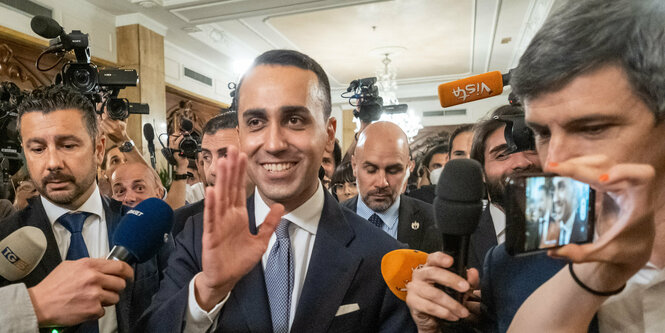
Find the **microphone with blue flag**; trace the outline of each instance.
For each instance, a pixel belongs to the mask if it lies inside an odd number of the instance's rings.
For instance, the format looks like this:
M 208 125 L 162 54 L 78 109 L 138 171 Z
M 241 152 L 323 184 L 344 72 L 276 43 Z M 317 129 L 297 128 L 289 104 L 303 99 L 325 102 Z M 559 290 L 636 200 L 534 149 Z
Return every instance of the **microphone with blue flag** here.
M 173 210 L 162 200 L 155 198 L 149 198 L 144 200 L 135 207 L 129 210 L 121 220 L 113 236 L 113 248 L 106 259 L 120 260 L 129 264 L 145 262 L 158 253 L 162 245 L 164 244 L 173 225 Z

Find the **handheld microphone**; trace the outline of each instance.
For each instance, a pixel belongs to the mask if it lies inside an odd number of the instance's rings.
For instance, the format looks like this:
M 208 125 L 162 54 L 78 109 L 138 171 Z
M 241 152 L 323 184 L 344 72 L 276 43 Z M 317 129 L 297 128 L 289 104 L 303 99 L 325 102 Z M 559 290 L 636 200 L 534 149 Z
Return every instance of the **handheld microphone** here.
M 442 84 L 438 86 L 438 91 L 441 107 L 448 107 L 477 100 L 499 95 L 503 92 L 503 87 L 509 84 L 510 72 L 507 74 L 502 74 L 498 71 L 494 71 Z
M 171 230 L 173 225 L 173 210 L 162 200 L 155 198 L 148 198 L 139 203 L 138 205 L 127 212 L 120 222 L 113 236 L 113 248 L 106 259 L 121 260 L 129 264 L 145 262 L 156 254 L 164 243 L 167 235 Z
M 143 131 L 144 137 L 146 140 L 148 144 L 148 149 L 150 157 L 150 161 L 153 169 L 157 168 L 156 167 L 156 162 L 154 140 L 154 130 L 151 124 L 150 123 L 146 123 L 143 127 Z
M 0 258 L 0 276 L 11 282 L 21 279 L 29 274 L 37 265 L 41 260 L 47 248 L 47 241 L 45 235 L 40 229 L 30 226 L 25 226 L 13 232 L 0 242 L 0 253 L 3 255 Z
M 409 249 L 398 249 L 390 252 L 384 255 L 381 262 L 381 272 L 384 279 L 390 290 L 401 300 L 406 301 L 407 292 L 406 291 L 406 284 L 411 281 L 413 271 L 427 262 L 428 254 L 421 251 Z
M 30 24 L 33 31 L 40 36 L 48 39 L 52 39 L 60 36 L 65 34 L 64 29 L 53 19 L 46 16 L 38 15 L 33 17 Z
M 468 251 L 470 235 L 476 230 L 483 208 L 482 200 L 485 189 L 484 185 L 482 167 L 478 161 L 470 159 L 455 159 L 447 162 L 440 176 L 436 189 L 436 196 L 433 204 L 436 222 L 439 230 L 443 235 L 443 251 L 455 259 L 452 266 L 448 269 L 452 272 L 466 279 L 466 269 L 468 258 Z M 463 295 L 449 288 L 443 288 L 448 294 L 455 297 L 461 303 Z

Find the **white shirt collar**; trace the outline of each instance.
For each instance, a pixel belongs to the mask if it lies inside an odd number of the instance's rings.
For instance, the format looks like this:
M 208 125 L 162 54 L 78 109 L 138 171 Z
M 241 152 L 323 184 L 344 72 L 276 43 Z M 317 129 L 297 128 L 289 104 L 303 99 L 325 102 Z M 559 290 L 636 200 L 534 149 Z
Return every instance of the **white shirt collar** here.
M 367 206 L 362 199 L 360 193 L 358 196 L 356 213 L 360 216 L 368 220 L 373 214 L 377 214 L 386 225 L 391 229 L 392 229 L 399 220 L 399 211 L 401 200 L 401 195 L 398 195 L 397 198 L 391 206 L 383 212 L 376 212 Z
M 504 212 L 496 205 L 490 202 L 489 207 L 490 213 L 495 230 L 496 235 L 499 239 L 503 235 L 506 225 L 506 217 Z M 498 242 L 501 243 L 502 241 Z
M 78 208 L 73 211 L 88 212 L 94 214 L 103 219 L 104 212 L 103 207 L 101 196 L 98 188 L 95 183 L 95 188 L 93 192 L 87 200 Z M 67 213 L 71 211 L 70 210 L 59 206 L 51 202 L 43 196 L 40 196 L 41 201 L 49 221 L 52 225 L 56 222 L 58 218 Z
M 306 230 L 313 235 L 316 235 L 324 204 L 325 197 L 323 187 L 319 180 L 319 183 L 317 189 L 311 197 L 301 205 L 292 211 L 281 217 L 288 220 L 302 229 Z M 257 188 L 254 192 L 255 220 L 257 228 L 262 223 L 270 210 L 269 206 L 265 202 Z

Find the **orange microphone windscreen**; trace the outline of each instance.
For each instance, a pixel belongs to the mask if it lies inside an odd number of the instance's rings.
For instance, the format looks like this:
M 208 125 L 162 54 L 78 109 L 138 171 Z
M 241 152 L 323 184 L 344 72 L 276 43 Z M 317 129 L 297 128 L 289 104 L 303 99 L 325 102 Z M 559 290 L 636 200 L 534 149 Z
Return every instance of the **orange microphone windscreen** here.
M 495 71 L 486 73 L 446 83 L 442 84 L 438 86 L 438 91 L 441 107 L 447 107 L 452 106 L 502 94 L 504 84 L 501 72 Z
M 410 249 L 398 249 L 385 254 L 382 259 L 381 266 L 381 273 L 386 283 L 392 292 L 400 299 L 404 301 L 406 300 L 406 285 L 412 278 L 412 272 L 418 267 L 425 264 L 427 261 L 428 254 L 421 251 Z

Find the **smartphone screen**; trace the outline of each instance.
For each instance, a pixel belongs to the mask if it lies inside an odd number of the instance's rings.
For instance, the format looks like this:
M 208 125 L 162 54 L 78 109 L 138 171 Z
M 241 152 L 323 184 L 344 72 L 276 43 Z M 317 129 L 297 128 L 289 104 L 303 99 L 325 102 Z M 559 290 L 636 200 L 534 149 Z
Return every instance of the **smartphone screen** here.
M 511 254 L 527 253 L 561 246 L 572 243 L 578 244 L 591 242 L 593 238 L 594 226 L 593 222 L 594 218 L 595 193 L 589 185 L 572 179 L 551 174 L 539 174 L 516 177 L 509 179 L 507 188 L 506 227 L 506 250 Z

